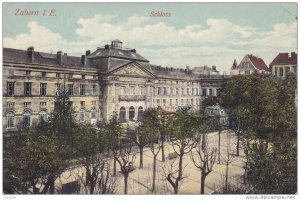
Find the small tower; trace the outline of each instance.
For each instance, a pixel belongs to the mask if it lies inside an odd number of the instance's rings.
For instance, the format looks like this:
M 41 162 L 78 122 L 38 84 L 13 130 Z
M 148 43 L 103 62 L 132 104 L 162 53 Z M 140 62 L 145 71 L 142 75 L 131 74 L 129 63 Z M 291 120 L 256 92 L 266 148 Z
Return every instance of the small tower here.
M 116 39 L 117 40 L 113 40 L 111 43 L 111 47 L 117 49 L 122 49 L 122 42 L 120 40 Z
M 237 69 L 237 63 L 235 58 L 231 69 L 233 70 Z

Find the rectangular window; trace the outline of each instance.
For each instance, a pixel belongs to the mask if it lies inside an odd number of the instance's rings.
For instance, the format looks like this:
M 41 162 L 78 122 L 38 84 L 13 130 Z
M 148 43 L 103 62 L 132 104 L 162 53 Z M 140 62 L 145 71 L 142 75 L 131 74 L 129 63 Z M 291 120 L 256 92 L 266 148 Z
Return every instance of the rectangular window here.
M 96 85 L 92 85 L 92 95 L 96 95 L 97 93 L 97 89 Z
M 46 95 L 47 87 L 47 83 L 40 83 L 40 95 Z
M 8 82 L 7 85 L 7 95 L 10 96 L 14 95 L 14 89 L 15 83 L 13 82 Z
M 185 89 L 187 90 L 187 95 L 191 94 L 189 93 L 189 91 L 190 93 L 189 88 Z
M 290 71 L 290 67 L 286 67 L 286 73 L 287 75 Z
M 26 108 L 30 108 L 31 106 L 31 102 L 24 102 L 24 107 Z
M 46 108 L 47 106 L 47 102 L 40 102 L 40 108 Z
M 197 97 L 198 93 L 198 88 L 196 88 L 196 92 L 195 94 Z
M 13 102 L 7 102 L 7 108 L 9 108 L 13 109 L 15 107 L 15 103 Z
M 209 89 L 209 96 L 212 96 L 213 94 L 213 93 L 212 89 Z
M 166 104 L 166 99 L 163 99 L 163 104 Z
M 195 95 L 195 90 L 196 89 L 192 88 L 192 95 Z
M 43 111 L 38 115 L 40 116 L 40 120 L 46 122 L 47 120 L 47 113 Z
M 280 75 L 278 75 L 282 77 L 283 75 L 283 68 L 282 67 L 278 69 L 280 69 Z
M 56 78 L 60 78 L 60 73 L 56 73 Z
M 85 101 L 80 101 L 80 105 L 81 107 L 85 107 Z
M 80 120 L 79 118 L 80 122 L 84 122 L 85 120 L 85 114 L 84 110 L 82 110 L 79 112 L 79 116 Z
M 74 95 L 74 85 L 72 84 L 68 84 L 68 95 Z
M 93 80 L 97 80 L 97 76 L 94 75 L 93 78 Z
M 176 95 L 179 95 L 179 88 L 176 88 Z
M 7 128 L 14 128 L 14 115 L 13 114 L 9 114 L 8 116 L 7 114 Z
M 202 89 L 202 96 L 207 96 L 207 90 L 206 89 Z
M 24 123 L 24 127 L 30 127 L 30 124 L 31 118 L 30 114 L 25 114 L 23 117 Z
M 73 78 L 73 73 L 70 73 L 68 76 L 69 79 Z
M 184 95 L 184 88 L 181 89 L 181 94 Z
M 80 95 L 85 95 L 85 85 L 81 84 L 80 85 Z
M 161 93 L 161 88 L 159 86 L 157 89 L 157 95 L 160 95 Z
M 96 114 L 96 109 L 92 109 L 91 113 L 91 117 L 92 119 L 96 119 L 97 113 Z
M 62 90 L 62 85 L 60 83 L 56 83 L 55 85 L 56 91 L 55 95 L 58 96 L 61 94 Z
M 144 95 L 144 87 L 140 86 L 140 95 Z
M 82 79 L 85 79 L 85 75 L 82 75 Z
M 167 95 L 167 88 L 165 86 L 163 89 L 164 93 L 162 94 Z
M 160 103 L 160 100 L 158 98 L 157 100 L 157 105 L 161 104 Z
M 41 76 L 44 77 L 46 77 L 46 72 L 41 72 Z
M 172 99 L 168 100 L 170 101 L 170 106 L 172 106 Z
M 30 76 L 30 71 L 26 71 L 26 76 Z
M 32 83 L 30 82 L 25 82 L 24 85 L 24 95 L 27 96 L 31 96 L 32 94 Z
M 275 67 L 274 69 L 275 73 L 275 77 L 277 77 L 278 71 L 278 67 Z
M 120 95 L 125 95 L 126 93 L 126 86 L 121 86 L 120 91 Z

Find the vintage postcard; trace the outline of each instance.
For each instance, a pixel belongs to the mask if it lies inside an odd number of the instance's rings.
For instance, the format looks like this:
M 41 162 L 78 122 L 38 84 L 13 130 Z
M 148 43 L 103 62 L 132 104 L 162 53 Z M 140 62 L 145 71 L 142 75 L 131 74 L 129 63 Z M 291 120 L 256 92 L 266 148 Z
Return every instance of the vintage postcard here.
M 196 195 L 207 194 L 203 198 L 222 198 L 222 194 L 241 194 L 249 198 L 270 199 L 279 194 L 286 199 L 295 199 L 297 191 L 297 72 L 298 2 L 254 3 L 204 3 L 200 2 L 188 3 L 181 2 L 167 3 L 91 3 L 11 3 L 2 3 L 2 61 L 2 86 L 3 180 L 2 191 L 6 199 L 31 198 L 35 194 L 54 194 L 58 198 L 64 194 L 81 195 L 104 194 L 159 195 L 182 194 Z

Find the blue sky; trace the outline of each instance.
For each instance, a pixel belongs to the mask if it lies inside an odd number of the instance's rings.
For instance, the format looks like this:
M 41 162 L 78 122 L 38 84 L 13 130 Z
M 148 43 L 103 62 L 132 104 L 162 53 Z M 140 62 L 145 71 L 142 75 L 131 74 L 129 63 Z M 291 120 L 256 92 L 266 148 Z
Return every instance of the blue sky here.
M 221 72 L 229 70 L 235 58 L 239 63 L 245 54 L 253 54 L 263 58 L 268 65 L 279 52 L 297 51 L 297 3 L 3 3 L 3 47 L 25 49 L 30 46 L 34 46 L 37 51 L 54 52 L 61 50 L 71 55 L 81 55 L 87 50 L 95 50 L 98 46 L 102 46 L 117 38 L 123 42 L 123 47 L 136 48 L 138 53 L 148 59 L 151 63 L 164 66 L 183 67 L 188 66 L 193 67 L 207 65 L 216 65 Z M 39 12 L 39 16 L 15 16 L 16 9 Z M 151 11 L 158 12 L 171 13 L 171 17 L 150 17 Z M 54 8 L 56 16 L 43 16 L 43 11 L 49 12 Z

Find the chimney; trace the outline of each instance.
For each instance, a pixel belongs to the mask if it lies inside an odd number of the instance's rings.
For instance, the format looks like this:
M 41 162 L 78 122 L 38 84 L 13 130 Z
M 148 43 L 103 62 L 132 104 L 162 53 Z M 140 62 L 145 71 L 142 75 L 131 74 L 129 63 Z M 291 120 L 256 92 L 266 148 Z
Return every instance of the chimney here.
M 27 49 L 27 53 L 30 58 L 32 63 L 34 62 L 34 47 L 32 46 Z
M 131 52 L 136 53 L 136 49 L 131 49 Z
M 105 49 L 109 49 L 109 45 L 107 43 L 105 46 Z
M 91 51 L 89 50 L 86 51 L 86 56 L 90 55 Z
M 63 55 L 62 51 L 58 51 L 57 54 L 57 58 L 59 65 L 62 65 L 63 63 Z
M 87 56 L 83 55 L 81 57 L 81 63 L 84 67 L 85 65 L 85 61 L 86 57 Z

